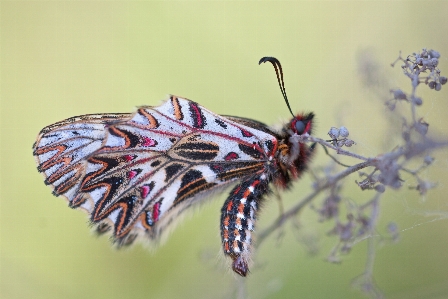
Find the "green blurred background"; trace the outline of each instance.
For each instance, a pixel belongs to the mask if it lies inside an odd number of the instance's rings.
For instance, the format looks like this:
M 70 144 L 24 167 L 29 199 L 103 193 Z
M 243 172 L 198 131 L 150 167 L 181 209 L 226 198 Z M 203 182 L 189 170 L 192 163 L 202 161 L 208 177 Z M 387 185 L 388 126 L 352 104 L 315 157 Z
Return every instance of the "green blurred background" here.
M 261 56 L 276 56 L 284 66 L 286 86 L 293 110 L 314 111 L 317 116 L 316 136 L 324 138 L 329 127 L 344 125 L 350 129 L 352 138 L 358 143 L 354 150 L 365 155 L 374 156 L 394 146 L 383 142 L 392 130 L 399 130 L 400 126 L 387 121 L 385 108 L 374 92 L 363 87 L 358 70 L 357 59 L 367 53 L 376 57 L 383 78 L 389 85 L 380 88 L 402 87 L 408 90 L 410 85 L 398 67 L 392 70 L 389 66 L 401 50 L 406 54 L 428 47 L 440 51 L 442 72 L 448 73 L 448 2 L 363 1 L 289 2 L 274 1 L 256 2 L 168 2 L 66 1 L 42 2 L 1 1 L 1 207 L 0 298 L 232 298 L 242 293 L 253 298 L 359 298 L 362 294 L 349 287 L 352 279 L 363 272 L 366 256 L 366 241 L 358 244 L 339 266 L 324 260 L 338 238 L 325 236 L 332 223 L 320 224 L 316 214 L 307 207 L 300 216 L 300 230 L 292 230 L 288 224 L 281 242 L 273 235 L 258 249 L 252 274 L 242 282 L 233 277 L 220 252 L 219 211 L 226 194 L 220 194 L 182 223 L 163 246 L 153 253 L 139 245 L 123 251 L 113 250 L 107 238 L 96 238 L 88 231 L 86 214 L 68 208 L 62 199 L 53 197 L 36 170 L 31 147 L 39 130 L 45 126 L 71 116 L 101 112 L 131 112 L 138 105 L 156 105 L 170 93 L 189 98 L 218 113 L 248 117 L 270 124 L 289 118 L 271 65 L 256 65 Z M 378 243 L 374 273 L 376 282 L 388 298 L 448 298 L 448 254 L 446 170 L 448 166 L 447 155 L 442 152 L 437 155 L 437 164 L 424 173 L 424 177 L 440 182 L 438 188 L 427 195 L 424 201 L 412 191 L 388 192 L 381 201 L 380 233 L 384 235 L 386 224 L 393 220 L 399 224 L 401 239 L 398 244 Z M 430 129 L 447 135 L 447 86 L 440 92 L 420 90 L 425 102 L 419 113 L 431 124 Z M 285 206 L 290 206 L 310 191 L 310 177 L 306 176 L 292 191 L 283 196 Z M 352 182 L 359 177 L 348 178 L 344 194 L 353 201 L 362 202 L 368 200 L 372 193 L 358 191 Z M 279 215 L 276 200 L 271 200 L 262 213 L 259 228 L 265 227 Z M 320 149 L 312 167 L 326 164 L 329 160 Z M 318 252 L 312 256 L 308 247 L 317 246 Z M 435 210 L 441 216 L 426 216 Z M 409 179 L 404 185 L 411 186 L 415 182 Z

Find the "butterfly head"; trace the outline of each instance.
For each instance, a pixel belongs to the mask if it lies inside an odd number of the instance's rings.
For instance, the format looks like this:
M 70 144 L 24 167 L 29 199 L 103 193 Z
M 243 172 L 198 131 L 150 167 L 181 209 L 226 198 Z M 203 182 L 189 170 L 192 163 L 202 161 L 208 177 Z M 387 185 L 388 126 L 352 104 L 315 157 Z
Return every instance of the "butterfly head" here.
M 289 125 L 289 129 L 294 133 L 298 135 L 309 134 L 311 134 L 312 131 L 314 114 L 313 113 L 309 113 L 307 114 L 299 114 L 294 117 L 291 121 Z

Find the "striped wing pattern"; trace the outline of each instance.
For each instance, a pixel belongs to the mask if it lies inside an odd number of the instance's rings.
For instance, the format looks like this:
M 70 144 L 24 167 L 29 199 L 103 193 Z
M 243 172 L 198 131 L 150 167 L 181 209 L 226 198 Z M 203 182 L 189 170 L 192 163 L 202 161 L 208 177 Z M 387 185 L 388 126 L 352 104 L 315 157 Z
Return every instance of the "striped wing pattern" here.
M 54 194 L 65 196 L 71 207 L 85 209 L 100 233 L 112 230 L 114 239 L 120 246 L 130 244 L 139 235 L 155 238 L 185 209 L 202 198 L 209 192 L 237 180 L 244 180 L 259 176 L 265 172 L 277 149 L 277 139 L 272 135 L 218 115 L 187 99 L 172 96 L 158 107 L 140 107 L 134 114 L 103 114 L 74 117 L 47 127 L 42 130 L 33 148 L 38 164 L 38 170 L 44 174 L 46 184 L 52 185 Z

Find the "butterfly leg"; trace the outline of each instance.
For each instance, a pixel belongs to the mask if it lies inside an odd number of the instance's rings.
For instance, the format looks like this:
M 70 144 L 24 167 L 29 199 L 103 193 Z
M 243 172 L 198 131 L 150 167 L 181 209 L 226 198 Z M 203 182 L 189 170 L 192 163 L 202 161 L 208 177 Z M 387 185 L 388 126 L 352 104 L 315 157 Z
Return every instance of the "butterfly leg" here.
M 244 277 L 249 270 L 248 263 L 250 259 L 252 239 L 252 233 L 254 230 L 257 212 L 264 195 L 270 191 L 268 185 L 270 181 L 266 174 L 260 174 L 245 181 L 234 188 L 225 202 L 221 210 L 221 235 L 224 253 L 232 258 L 232 270 Z

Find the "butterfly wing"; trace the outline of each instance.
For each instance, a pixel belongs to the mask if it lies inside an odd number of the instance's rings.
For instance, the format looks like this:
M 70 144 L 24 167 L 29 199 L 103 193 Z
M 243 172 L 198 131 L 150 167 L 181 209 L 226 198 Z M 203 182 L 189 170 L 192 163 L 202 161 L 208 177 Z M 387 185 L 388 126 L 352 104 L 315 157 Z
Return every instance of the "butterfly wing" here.
M 34 148 L 39 170 L 44 173 L 47 183 L 53 185 L 55 195 L 65 195 L 71 207 L 85 209 L 91 216 L 91 221 L 96 224 L 99 232 L 104 232 L 113 228 L 113 237 L 120 244 L 130 244 L 139 234 L 155 239 L 185 209 L 202 198 L 211 191 L 237 180 L 262 172 L 275 151 L 276 139 L 269 134 L 224 118 L 189 100 L 172 96 L 159 107 L 141 107 L 133 114 L 87 116 L 71 121 L 67 120 L 44 129 L 39 136 Z
M 108 125 L 131 118 L 131 114 L 93 114 L 74 117 L 62 121 L 48 126 L 41 130 L 36 141 L 33 146 L 33 153 L 36 157 L 36 161 L 38 165 L 38 171 L 43 173 L 45 180 L 45 184 L 53 186 L 55 196 L 64 195 L 71 202 L 74 198 L 79 187 L 81 177 L 85 174 L 87 166 L 87 158 L 103 146 L 107 133 L 105 129 Z

